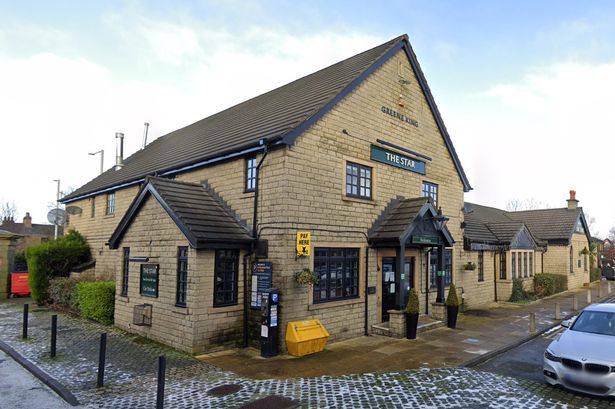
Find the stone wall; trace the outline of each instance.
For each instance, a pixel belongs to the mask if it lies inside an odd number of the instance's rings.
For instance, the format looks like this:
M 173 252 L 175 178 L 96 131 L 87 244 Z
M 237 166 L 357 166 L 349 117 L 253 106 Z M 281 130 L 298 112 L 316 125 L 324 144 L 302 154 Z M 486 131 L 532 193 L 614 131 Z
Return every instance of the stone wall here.
M 0 234 L 0 301 L 8 298 L 10 287 L 10 275 L 14 260 L 16 245 L 16 240 L 18 237 L 11 234 Z

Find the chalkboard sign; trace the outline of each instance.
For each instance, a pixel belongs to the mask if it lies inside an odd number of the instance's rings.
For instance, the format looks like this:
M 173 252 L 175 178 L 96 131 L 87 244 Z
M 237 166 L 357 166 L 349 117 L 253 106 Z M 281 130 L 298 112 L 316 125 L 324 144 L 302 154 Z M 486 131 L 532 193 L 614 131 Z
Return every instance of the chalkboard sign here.
M 260 309 L 262 304 L 262 297 L 263 291 L 272 287 L 272 262 L 256 262 L 252 264 L 251 285 L 251 296 L 250 309 Z
M 140 277 L 140 294 L 144 296 L 151 297 L 158 297 L 158 290 L 159 264 L 141 264 Z

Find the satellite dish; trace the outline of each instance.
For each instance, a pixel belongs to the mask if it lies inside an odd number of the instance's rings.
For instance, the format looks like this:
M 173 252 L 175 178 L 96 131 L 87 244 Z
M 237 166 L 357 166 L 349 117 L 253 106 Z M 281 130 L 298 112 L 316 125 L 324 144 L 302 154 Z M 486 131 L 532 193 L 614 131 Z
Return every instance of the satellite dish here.
M 82 213 L 82 209 L 80 207 L 76 206 L 67 206 L 66 209 L 66 213 L 70 214 L 71 215 L 79 215 Z
M 65 224 L 66 218 L 66 212 L 62 209 L 57 208 L 49 211 L 47 215 L 47 220 L 52 224 L 60 226 Z

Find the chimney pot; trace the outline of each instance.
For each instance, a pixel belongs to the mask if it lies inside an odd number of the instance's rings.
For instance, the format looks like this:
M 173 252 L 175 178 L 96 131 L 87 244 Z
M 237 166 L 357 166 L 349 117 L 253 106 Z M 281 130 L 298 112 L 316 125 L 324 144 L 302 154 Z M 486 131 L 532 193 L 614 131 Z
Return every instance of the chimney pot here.
M 116 144 L 116 164 L 115 169 L 118 170 L 122 168 L 123 166 L 123 144 L 124 134 L 119 132 L 115 132 Z
M 570 190 L 569 193 L 570 193 L 570 197 L 567 201 L 568 205 L 568 209 L 573 210 L 577 209 L 579 201 L 576 198 L 576 191 L 574 190 Z

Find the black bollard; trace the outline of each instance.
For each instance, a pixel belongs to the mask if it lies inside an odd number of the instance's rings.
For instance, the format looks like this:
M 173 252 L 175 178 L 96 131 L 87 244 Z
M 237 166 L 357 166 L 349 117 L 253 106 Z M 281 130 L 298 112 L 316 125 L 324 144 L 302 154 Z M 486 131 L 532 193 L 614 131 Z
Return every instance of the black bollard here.
M 57 328 L 57 315 L 52 315 L 51 328 L 51 350 L 50 355 L 53 359 L 56 355 L 56 348 Z
M 23 339 L 27 339 L 28 335 L 28 322 L 29 304 L 24 304 L 23 309 L 23 320 L 22 337 Z
M 165 382 L 166 360 L 166 356 L 159 356 L 158 361 L 158 375 L 157 394 L 156 409 L 162 409 L 164 406 L 164 396 Z
M 100 343 L 99 356 L 98 376 L 97 379 L 97 387 L 103 387 L 104 383 L 104 375 L 106 355 L 106 347 L 107 333 L 101 333 Z

